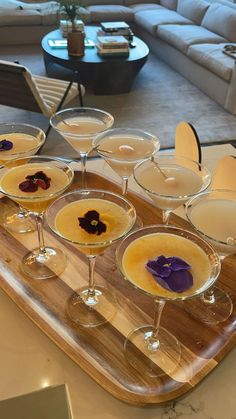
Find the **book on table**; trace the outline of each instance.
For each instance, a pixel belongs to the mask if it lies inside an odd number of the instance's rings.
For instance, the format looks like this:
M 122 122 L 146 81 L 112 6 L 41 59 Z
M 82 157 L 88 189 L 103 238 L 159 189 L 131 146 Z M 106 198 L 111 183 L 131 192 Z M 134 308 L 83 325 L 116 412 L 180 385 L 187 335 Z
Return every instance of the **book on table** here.
M 98 36 L 97 39 L 97 45 L 101 47 L 99 48 L 109 49 L 109 48 L 113 49 L 126 48 L 128 51 L 129 46 L 129 42 L 127 40 L 124 36 L 110 36 L 112 37 L 106 36 Z
M 114 48 L 116 49 L 108 48 L 101 48 L 98 44 L 97 47 L 97 51 L 99 55 L 104 56 L 111 56 L 109 57 L 116 56 L 120 56 L 127 57 L 129 54 L 129 49 L 123 48 Z
M 101 22 L 101 27 L 104 32 L 113 32 L 123 30 L 123 31 L 127 31 L 127 34 L 130 27 L 127 23 L 122 21 L 117 21 L 119 22 Z

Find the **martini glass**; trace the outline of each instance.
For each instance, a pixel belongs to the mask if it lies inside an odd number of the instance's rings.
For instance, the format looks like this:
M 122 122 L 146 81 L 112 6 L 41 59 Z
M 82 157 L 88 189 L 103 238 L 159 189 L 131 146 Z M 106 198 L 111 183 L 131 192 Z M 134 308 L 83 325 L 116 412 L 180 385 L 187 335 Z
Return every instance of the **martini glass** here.
M 13 159 L 30 156 L 31 155 L 36 154 L 39 149 L 45 142 L 45 133 L 39 128 L 28 124 L 18 123 L 2 123 L 0 126 L 0 163 L 3 165 Z M 15 206 L 8 208 L 7 212 L 4 213 L 3 218 L 4 226 L 10 231 L 16 233 L 23 233 L 35 230 L 35 224 L 29 216 L 29 213 L 22 208 L 23 207 Z
M 181 348 L 180 343 L 173 334 L 161 326 L 161 317 L 166 301 L 173 301 L 184 300 L 198 296 L 212 286 L 220 272 L 220 260 L 211 246 L 200 237 L 188 231 L 173 227 L 160 225 L 154 225 L 141 228 L 129 234 L 119 245 L 116 252 L 117 264 L 124 278 L 130 282 L 135 288 L 151 297 L 154 303 L 154 321 L 152 325 L 144 325 L 130 332 L 125 340 L 124 349 L 127 361 L 136 369 L 142 373 L 154 377 L 170 373 L 176 370 L 181 358 Z M 146 268 L 147 261 L 154 260 L 160 255 L 167 257 L 179 257 L 191 266 L 190 272 L 193 278 L 192 286 L 180 293 L 166 288 L 154 278 Z
M 133 172 L 135 165 L 141 161 L 149 158 L 160 149 L 160 143 L 157 137 L 152 134 L 139 129 L 125 128 L 117 128 L 115 129 L 111 129 L 96 136 L 93 141 L 93 146 L 101 157 L 103 157 L 108 164 L 122 179 L 122 195 L 126 195 L 128 187 L 128 181 Z
M 50 156 L 27 156 L 27 158 L 23 158 L 12 160 L 5 165 L 1 172 L 0 183 L 0 191 L 8 197 L 22 206 L 35 218 L 38 236 L 39 246 L 25 255 L 22 260 L 21 267 L 24 273 L 35 279 L 46 279 L 58 275 L 63 272 L 66 264 L 66 259 L 64 253 L 59 249 L 45 246 L 43 234 L 43 216 L 47 206 L 68 188 L 73 179 L 73 172 L 71 168 L 62 161 Z
M 72 108 L 63 110 L 58 112 L 51 117 L 50 122 L 53 128 L 60 133 L 69 144 L 79 153 L 81 161 L 82 171 L 82 185 L 85 186 L 85 178 L 87 157 L 92 148 L 92 141 L 95 135 L 108 129 L 113 125 L 114 119 L 111 114 L 99 109 L 82 107 Z
M 144 190 L 153 201 L 156 206 L 162 210 L 162 219 L 164 224 L 168 224 L 169 219 L 171 212 L 189 200 L 193 196 L 203 191 L 209 186 L 211 179 L 211 175 L 207 168 L 195 161 L 181 157 L 177 157 L 172 155 L 161 155 L 159 156 L 140 163 L 134 168 L 134 177 L 139 186 Z
M 79 190 L 64 195 L 59 198 L 48 208 L 46 216 L 49 227 L 60 237 L 72 244 L 88 257 L 89 269 L 89 276 L 88 285 L 78 288 L 72 295 L 67 303 L 67 313 L 71 320 L 76 323 L 86 327 L 97 326 L 106 322 L 110 319 L 115 312 L 116 308 L 115 299 L 107 287 L 94 284 L 94 270 L 96 257 L 104 252 L 105 249 L 115 242 L 120 239 L 131 230 L 135 221 L 135 209 L 126 199 L 114 193 L 108 192 L 104 190 L 90 190 Z
M 236 253 L 236 191 L 224 190 L 211 190 L 202 193 L 188 201 L 186 205 L 186 212 L 187 218 L 191 225 L 196 231 L 199 234 L 212 245 L 218 254 L 221 260 L 230 255 Z M 202 295 L 201 298 L 195 301 L 191 304 L 186 305 L 186 309 L 197 318 L 206 323 L 218 323 L 226 320 L 231 315 L 233 308 L 233 304 L 231 298 L 224 290 L 215 286 Z

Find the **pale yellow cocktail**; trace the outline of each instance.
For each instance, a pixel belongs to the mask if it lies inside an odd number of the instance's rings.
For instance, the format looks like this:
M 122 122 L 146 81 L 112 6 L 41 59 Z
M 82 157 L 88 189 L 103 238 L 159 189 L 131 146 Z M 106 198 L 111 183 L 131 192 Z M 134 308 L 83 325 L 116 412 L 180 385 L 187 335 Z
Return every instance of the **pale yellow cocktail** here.
M 98 254 L 112 242 L 123 235 L 131 227 L 131 220 L 128 212 L 120 206 L 113 202 L 102 199 L 83 199 L 73 202 L 63 207 L 57 214 L 55 221 L 55 227 L 60 235 L 66 239 L 78 245 L 79 249 L 86 254 Z M 98 234 L 89 232 L 89 225 L 87 230 L 81 226 L 80 218 L 86 221 L 86 215 L 91 211 L 96 211 L 99 215 L 99 220 L 91 220 L 92 225 L 96 226 L 99 222 L 104 224 L 105 226 L 102 233 Z M 87 216 L 88 224 L 89 220 Z
M 31 211 L 43 212 L 52 201 L 70 184 L 71 180 L 65 172 L 58 167 L 44 163 L 31 163 L 18 166 L 18 165 L 9 169 L 1 178 L 0 183 L 1 191 L 7 195 L 27 209 Z M 39 171 L 42 171 L 50 180 L 50 186 L 47 190 L 40 187 L 34 192 L 27 191 L 22 191 L 19 186 L 23 182 L 25 181 L 27 176 L 31 175 L 32 176 Z
M 175 299 L 181 296 L 182 298 L 199 292 L 208 280 L 211 268 L 208 256 L 200 247 L 191 241 L 180 236 L 162 233 L 157 233 L 144 236 L 137 239 L 129 245 L 124 253 L 122 262 L 125 275 L 135 286 L 154 296 Z M 168 290 L 163 287 L 154 279 L 152 274 L 146 269 L 146 265 L 149 260 L 155 259 L 161 255 L 168 257 L 176 256 L 187 262 L 191 267 L 190 271 L 193 277 L 193 286 L 180 294 L 173 291 Z

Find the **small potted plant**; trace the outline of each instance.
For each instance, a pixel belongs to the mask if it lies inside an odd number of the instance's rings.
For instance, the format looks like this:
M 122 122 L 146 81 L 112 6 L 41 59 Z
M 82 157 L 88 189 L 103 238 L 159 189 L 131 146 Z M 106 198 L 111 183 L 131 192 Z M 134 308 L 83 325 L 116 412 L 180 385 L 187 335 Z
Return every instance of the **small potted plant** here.
M 67 33 L 68 49 L 69 55 L 84 56 L 84 41 L 85 37 L 84 30 L 78 29 L 76 20 L 81 17 L 81 0 L 58 0 L 60 13 L 71 23 L 71 32 L 68 27 Z

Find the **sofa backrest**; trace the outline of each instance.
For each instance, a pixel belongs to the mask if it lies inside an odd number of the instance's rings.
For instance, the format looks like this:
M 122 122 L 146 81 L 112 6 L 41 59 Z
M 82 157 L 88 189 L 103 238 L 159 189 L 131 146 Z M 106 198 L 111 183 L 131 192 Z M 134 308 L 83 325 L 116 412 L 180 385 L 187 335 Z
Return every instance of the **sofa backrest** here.
M 189 19 L 199 25 L 200 25 L 205 14 L 210 5 L 211 4 L 207 1 L 203 0 L 178 0 L 177 7 L 177 12 L 183 16 Z
M 159 0 L 120 0 L 120 4 L 123 4 L 125 6 L 129 6 L 135 4 L 146 4 L 144 3 L 148 4 L 152 3 L 153 4 L 159 4 Z M 110 4 L 113 4 L 112 1 L 113 0 L 110 0 Z
M 204 27 L 209 30 L 222 36 L 228 40 L 232 42 L 236 42 L 236 6 L 234 11 L 232 7 L 229 7 L 224 4 L 216 2 L 218 3 L 212 3 L 208 9 L 205 15 L 201 24 Z
M 177 8 L 177 0 L 160 0 L 160 5 L 167 8 L 172 10 L 176 10 Z

